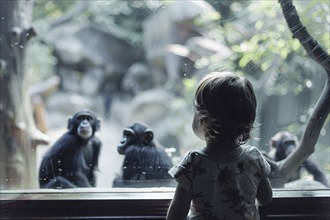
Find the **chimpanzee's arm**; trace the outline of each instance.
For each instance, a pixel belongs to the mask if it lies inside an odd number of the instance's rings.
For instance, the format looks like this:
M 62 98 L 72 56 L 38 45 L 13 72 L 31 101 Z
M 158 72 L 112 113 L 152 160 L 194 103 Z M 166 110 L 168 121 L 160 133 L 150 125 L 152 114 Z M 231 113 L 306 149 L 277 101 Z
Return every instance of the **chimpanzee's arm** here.
M 92 186 L 89 181 L 87 177 L 84 173 L 75 173 L 69 177 L 67 177 L 70 181 L 76 185 L 76 187 L 92 187 Z
M 302 163 L 303 167 L 311 174 L 313 175 L 314 179 L 315 180 L 320 182 L 326 186 L 328 187 L 329 185 L 327 179 L 325 175 L 321 170 L 317 164 L 312 160 L 310 159 L 308 159 Z
M 98 166 L 100 150 L 102 145 L 101 141 L 98 138 L 94 136 L 92 140 L 93 149 L 92 162 L 92 168 L 91 166 L 92 171 L 91 174 L 88 179 L 89 179 L 89 183 L 94 187 L 96 186 L 96 177 L 95 171 L 99 170 L 98 169 Z
M 96 170 L 98 168 L 98 164 L 100 151 L 102 144 L 98 137 L 93 137 L 93 166 Z

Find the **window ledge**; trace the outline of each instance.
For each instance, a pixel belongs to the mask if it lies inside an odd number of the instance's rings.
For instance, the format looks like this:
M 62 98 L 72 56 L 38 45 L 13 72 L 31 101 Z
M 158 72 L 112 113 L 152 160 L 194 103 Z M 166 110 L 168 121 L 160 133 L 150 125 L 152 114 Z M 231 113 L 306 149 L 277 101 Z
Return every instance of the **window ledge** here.
M 1 208 L 0 215 L 0 219 L 106 219 L 165 219 L 167 210 L 174 193 L 174 188 L 141 188 L 95 189 L 88 188 L 88 189 L 48 190 L 15 190 L 1 191 L 0 196 L 0 202 Z M 330 219 L 330 193 L 329 189 L 314 190 L 295 190 L 275 189 L 273 193 L 274 197 L 271 204 L 260 208 L 261 219 L 273 220 L 277 219 L 296 220 L 326 220 Z

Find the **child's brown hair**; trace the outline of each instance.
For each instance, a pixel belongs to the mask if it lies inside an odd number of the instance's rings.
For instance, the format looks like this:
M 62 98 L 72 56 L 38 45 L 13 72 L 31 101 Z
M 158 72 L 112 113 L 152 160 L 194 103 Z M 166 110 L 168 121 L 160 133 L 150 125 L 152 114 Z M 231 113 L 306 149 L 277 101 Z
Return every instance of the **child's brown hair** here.
M 195 95 L 195 107 L 196 115 L 200 121 L 207 141 L 211 143 L 220 141 L 236 145 L 243 144 L 249 140 L 251 131 L 254 127 L 254 123 L 256 116 L 256 112 L 257 102 L 252 84 L 246 79 L 235 75 L 229 72 L 212 72 L 203 77 L 197 87 Z

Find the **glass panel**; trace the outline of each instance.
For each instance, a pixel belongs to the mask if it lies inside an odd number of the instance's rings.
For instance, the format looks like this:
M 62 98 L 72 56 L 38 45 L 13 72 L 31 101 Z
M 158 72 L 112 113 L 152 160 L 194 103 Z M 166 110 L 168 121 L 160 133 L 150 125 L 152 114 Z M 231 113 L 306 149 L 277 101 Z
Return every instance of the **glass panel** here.
M 252 81 L 258 102 L 257 118 L 251 140 L 246 144 L 257 146 L 273 167 L 270 175 L 274 188 L 305 189 L 323 189 L 328 187 L 330 163 L 329 115 L 323 120 L 313 154 L 309 153 L 314 144 L 306 146 L 302 139 L 306 126 L 327 80 L 326 71 L 308 56 L 298 40 L 294 39 L 277 1 L 146 1 L 58 1 L 36 0 L 33 5 L 21 5 L 22 1 L 5 1 L 1 7 L 1 66 L 0 79 L 1 87 L 0 112 L 2 121 L 0 126 L 1 152 L 1 190 L 18 190 L 48 188 L 70 188 L 81 187 L 105 189 L 123 187 L 173 187 L 177 184 L 168 174 L 168 169 L 190 150 L 202 149 L 206 144 L 196 136 L 192 129 L 195 90 L 200 78 L 213 71 L 231 71 Z M 300 19 L 311 35 L 328 54 L 330 50 L 329 19 L 329 2 L 321 0 L 294 1 Z M 295 154 L 291 168 L 282 168 L 283 160 L 290 154 Z M 48 164 L 41 166 L 43 160 L 54 145 L 57 149 Z M 68 131 L 80 134 L 86 141 L 78 141 L 77 134 L 58 139 Z M 97 139 L 89 142 L 90 126 Z M 282 136 L 274 135 L 281 131 L 287 131 Z M 284 183 L 281 175 L 290 176 Z M 292 153 L 299 148 L 299 153 Z

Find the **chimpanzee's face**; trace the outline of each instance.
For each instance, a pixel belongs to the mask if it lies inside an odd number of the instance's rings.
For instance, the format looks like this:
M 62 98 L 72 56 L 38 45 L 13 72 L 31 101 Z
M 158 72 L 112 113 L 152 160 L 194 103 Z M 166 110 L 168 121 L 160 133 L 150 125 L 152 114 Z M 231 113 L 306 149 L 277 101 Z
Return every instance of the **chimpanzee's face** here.
M 290 154 L 292 153 L 296 146 L 295 140 L 289 139 L 288 140 L 284 140 L 281 145 L 280 147 L 281 147 L 284 153 L 285 158 Z
M 93 120 L 92 116 L 85 114 L 87 115 L 81 115 L 77 117 L 77 120 L 79 124 L 77 128 L 77 133 L 81 138 L 86 139 L 90 138 L 93 134 L 93 131 L 92 126 Z
M 98 130 L 100 125 L 99 124 L 100 122 L 93 113 L 87 110 L 83 110 L 78 112 L 77 112 L 73 117 L 69 119 L 68 124 L 68 128 L 71 132 L 75 133 L 80 137 L 84 139 L 87 139 L 93 136 L 96 130 Z
M 128 146 L 129 146 L 136 143 L 137 142 L 136 139 L 134 130 L 130 128 L 125 128 L 123 131 L 122 137 L 118 146 L 117 145 L 117 150 L 119 154 L 125 154 L 125 152 Z
M 297 143 L 297 137 L 294 135 L 290 133 L 286 132 L 279 132 L 272 138 L 271 143 L 272 149 L 273 147 L 276 151 L 275 155 L 274 156 L 275 161 L 279 161 L 284 159 L 293 152 L 296 147 Z
M 128 147 L 133 145 L 138 147 L 142 147 L 149 146 L 151 143 L 153 139 L 153 132 L 145 125 L 141 123 L 137 122 L 135 122 L 130 126 L 124 129 L 123 130 L 122 138 L 121 139 L 119 145 L 117 146 L 117 150 L 119 154 L 125 154 L 125 152 Z

